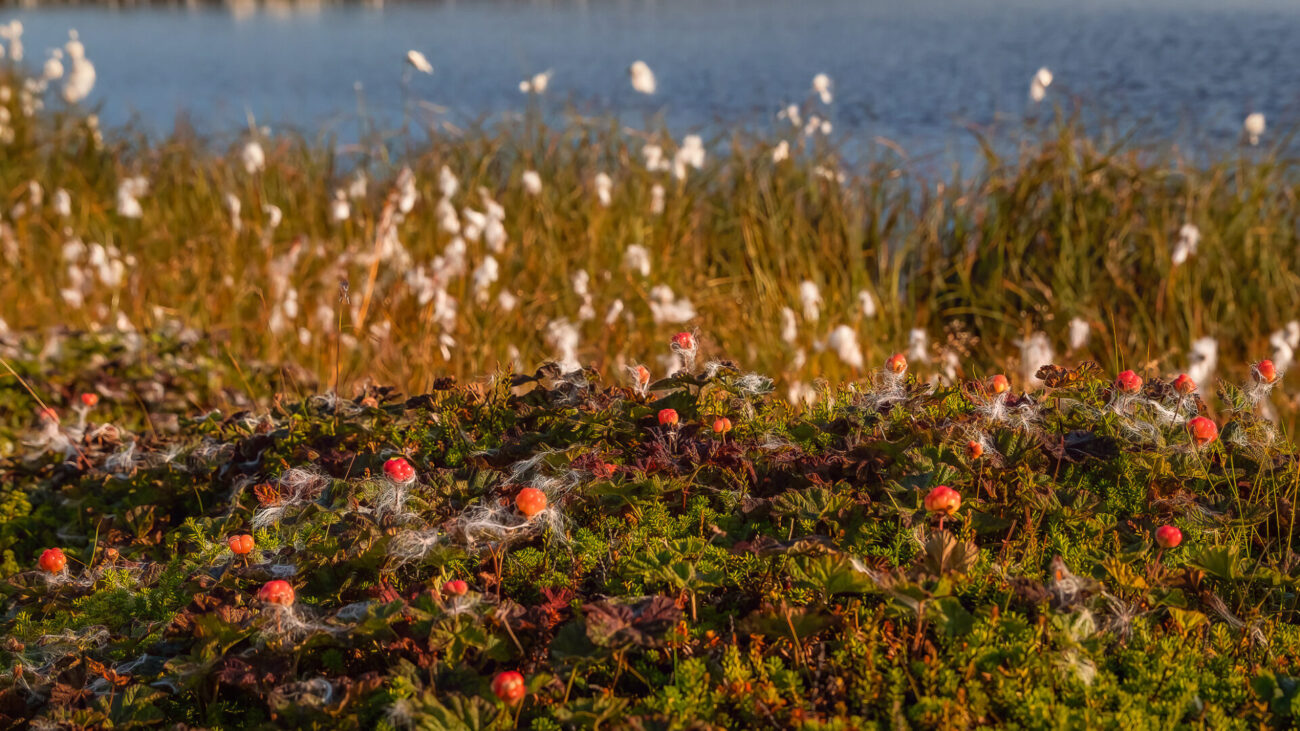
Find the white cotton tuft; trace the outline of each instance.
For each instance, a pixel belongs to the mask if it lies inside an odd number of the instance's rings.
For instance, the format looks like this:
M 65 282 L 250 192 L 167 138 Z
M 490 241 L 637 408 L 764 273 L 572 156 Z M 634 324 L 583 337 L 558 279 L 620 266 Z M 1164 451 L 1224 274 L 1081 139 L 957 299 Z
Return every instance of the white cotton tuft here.
M 406 55 L 406 62 L 417 71 L 427 74 L 433 74 L 434 68 L 422 52 L 415 50 L 409 50 Z
M 651 272 L 651 266 L 650 257 L 647 249 L 643 246 L 639 244 L 633 244 L 628 246 L 623 258 L 623 266 L 626 270 L 638 273 L 641 277 L 648 277 Z
M 781 336 L 782 340 L 788 344 L 794 344 L 798 336 L 798 328 L 795 311 L 788 307 L 783 307 L 781 313 L 782 325 Z
M 1048 336 L 1042 332 L 1036 332 L 1020 342 L 1022 379 L 1028 388 L 1039 388 L 1043 382 L 1037 378 L 1036 374 L 1041 367 L 1052 363 L 1054 355 Z
M 863 316 L 867 318 L 874 318 L 877 313 L 877 305 L 875 299 L 871 293 L 865 289 L 860 291 L 857 296 Z
M 593 182 L 597 198 L 602 207 L 608 207 L 611 203 L 613 182 L 609 175 L 603 172 L 596 175 Z
M 259 172 L 263 170 L 265 166 L 265 154 L 263 148 L 257 140 L 249 140 L 244 146 L 241 152 L 241 160 L 246 173 L 251 175 Z
M 1068 327 L 1068 339 L 1069 347 L 1072 352 L 1083 349 L 1087 345 L 1090 335 L 1091 327 L 1087 321 L 1079 317 L 1075 317 L 1070 320 Z
M 832 83 L 830 77 L 824 73 L 819 73 L 813 77 L 812 86 L 813 89 L 819 96 L 823 104 L 831 104 L 833 100 L 832 87 Z
M 1198 386 L 1198 390 L 1208 387 L 1217 368 L 1218 345 L 1216 339 L 1206 336 L 1193 342 L 1189 350 L 1187 374 Z
M 1199 229 L 1194 224 L 1186 223 L 1179 229 L 1179 237 L 1176 243 L 1171 256 L 1172 262 L 1175 266 L 1185 263 L 1190 256 L 1196 254 L 1201 236 Z
M 909 331 L 909 339 L 907 357 L 910 363 L 921 364 L 929 361 L 928 348 L 928 334 L 923 328 L 915 328 Z
M 1266 120 L 1264 114 L 1257 112 L 1253 112 L 1246 117 L 1243 123 L 1243 132 L 1252 146 L 1258 145 L 1260 140 L 1266 129 Z
M 630 65 L 629 70 L 629 74 L 632 86 L 634 90 L 640 93 L 649 95 L 655 93 L 656 89 L 656 82 L 654 74 L 648 65 L 644 61 L 637 60 Z
M 842 324 L 833 329 L 827 339 L 828 348 L 833 350 L 844 364 L 855 369 L 862 369 L 865 364 L 864 358 L 859 345 L 856 331 L 848 325 Z
M 525 190 L 529 195 L 536 196 L 540 194 L 542 190 L 542 181 L 538 172 L 533 170 L 527 170 L 522 174 L 521 181 Z
M 1041 101 L 1045 98 L 1048 87 L 1052 84 L 1054 77 L 1051 71 L 1044 66 L 1036 72 L 1031 81 L 1029 94 L 1032 101 L 1036 103 Z
M 823 302 L 820 292 L 816 284 L 810 280 L 805 280 L 800 285 L 800 298 L 804 319 L 809 322 L 818 322 L 820 315 L 820 307 Z

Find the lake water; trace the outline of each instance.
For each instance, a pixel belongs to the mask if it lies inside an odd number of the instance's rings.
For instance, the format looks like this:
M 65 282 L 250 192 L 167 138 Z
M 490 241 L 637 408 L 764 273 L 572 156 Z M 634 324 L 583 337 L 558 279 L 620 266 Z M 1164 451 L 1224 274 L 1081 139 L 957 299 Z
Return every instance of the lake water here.
M 615 114 L 635 125 L 661 114 L 674 132 L 730 126 L 777 127 L 776 112 L 787 102 L 806 100 L 814 73 L 825 72 L 834 79 L 833 134 L 843 139 L 886 137 L 919 154 L 950 153 L 967 123 L 1017 126 L 1028 110 L 1028 80 L 1041 65 L 1056 73 L 1048 103 L 1083 103 L 1089 114 L 1195 145 L 1233 144 L 1248 111 L 1265 111 L 1271 130 L 1288 129 L 1297 119 L 1300 59 L 1300 3 L 1269 0 L 1116 2 L 1107 0 L 1011 2 L 1004 0 L 811 1 L 745 0 L 598 1 L 594 2 L 457 2 L 320 8 L 309 12 L 236 14 L 226 10 L 63 8 L 15 10 L 0 16 L 24 21 L 28 63 L 36 65 L 76 27 L 99 74 L 95 95 L 107 123 L 137 118 L 153 131 L 166 132 L 182 109 L 205 131 L 238 131 L 251 113 L 261 123 L 355 135 L 358 81 L 371 111 L 389 117 L 401 110 L 405 52 L 420 49 L 437 68 L 434 76 L 413 75 L 412 95 L 447 109 L 450 119 L 462 121 L 524 108 L 518 82 L 537 71 L 554 71 L 543 105 L 558 111 L 571 104 L 584 114 Z M 658 93 L 648 97 L 632 91 L 625 69 L 636 58 L 648 62 L 658 78 Z

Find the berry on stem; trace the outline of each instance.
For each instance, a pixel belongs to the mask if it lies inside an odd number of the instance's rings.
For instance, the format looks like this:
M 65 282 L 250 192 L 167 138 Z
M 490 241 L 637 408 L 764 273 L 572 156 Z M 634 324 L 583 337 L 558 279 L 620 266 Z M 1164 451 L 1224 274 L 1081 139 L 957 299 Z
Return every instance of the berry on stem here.
M 1117 375 L 1116 381 L 1116 386 L 1121 392 L 1129 394 L 1135 394 L 1141 391 L 1143 381 L 1141 377 L 1131 370 L 1126 370 Z
M 384 470 L 389 479 L 399 483 L 405 483 L 413 480 L 415 476 L 414 469 L 407 460 L 401 457 L 395 457 L 387 461 L 384 465 Z
M 959 493 L 948 486 L 940 485 L 929 492 L 924 499 L 924 508 L 931 513 L 942 513 L 946 516 L 950 516 L 959 510 L 961 503 L 961 498 Z
M 56 547 L 44 550 L 38 560 L 38 564 L 41 569 L 52 574 L 62 572 L 68 563 L 65 555 L 61 549 Z
M 228 541 L 228 546 L 233 553 L 240 556 L 247 555 L 253 550 L 255 543 L 253 536 L 249 534 L 240 534 L 229 537 Z
M 900 375 L 906 371 L 907 367 L 907 362 L 905 356 L 901 353 L 896 353 L 886 360 L 886 368 L 892 373 Z
M 679 422 L 679 416 L 675 409 L 669 408 L 664 408 L 658 414 L 658 421 L 661 426 L 675 427 Z
M 272 580 L 263 585 L 257 593 L 257 598 L 266 603 L 284 606 L 290 606 L 294 603 L 295 597 L 294 588 L 285 580 Z

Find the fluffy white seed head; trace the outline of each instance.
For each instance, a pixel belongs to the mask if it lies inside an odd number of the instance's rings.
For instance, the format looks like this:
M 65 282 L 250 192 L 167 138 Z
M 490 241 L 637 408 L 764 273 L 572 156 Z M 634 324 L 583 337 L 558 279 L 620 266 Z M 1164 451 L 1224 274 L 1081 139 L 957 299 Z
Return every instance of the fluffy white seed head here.
M 655 93 L 656 89 L 656 82 L 654 74 L 648 65 L 644 61 L 637 60 L 630 65 L 629 70 L 629 75 L 633 89 L 638 92 L 649 95 Z
M 1266 129 L 1266 123 L 1265 114 L 1258 112 L 1253 112 L 1246 117 L 1243 123 L 1243 131 L 1248 140 L 1251 145 L 1258 145 L 1259 142 Z
M 422 52 L 412 49 L 407 52 L 406 57 L 407 63 L 417 71 L 427 74 L 433 74 L 434 68 Z

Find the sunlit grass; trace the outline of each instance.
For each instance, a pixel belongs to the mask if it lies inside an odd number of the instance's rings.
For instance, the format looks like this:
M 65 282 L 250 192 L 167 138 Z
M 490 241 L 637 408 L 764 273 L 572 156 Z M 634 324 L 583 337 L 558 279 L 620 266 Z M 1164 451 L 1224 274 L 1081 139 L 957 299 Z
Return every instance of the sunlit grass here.
M 1217 339 L 1222 362 L 1245 363 L 1266 356 L 1287 364 L 1268 337 L 1297 316 L 1296 177 L 1292 158 L 1253 148 L 1194 165 L 1173 149 L 1088 134 L 1074 115 L 1028 123 L 1015 139 L 982 139 L 980 166 L 935 179 L 886 146 L 857 147 L 851 164 L 826 137 L 736 134 L 705 139 L 702 167 L 647 171 L 642 150 L 654 143 L 670 162 L 681 145 L 663 132 L 628 130 L 611 121 L 542 115 L 537 109 L 491 124 L 459 128 L 413 115 L 405 133 L 373 132 L 356 145 L 286 133 L 205 139 L 183 130 L 155 141 L 130 128 L 102 130 L 60 103 L 26 118 L 15 94 L 8 104 L 14 133 L 0 175 L 5 207 L 0 315 L 11 329 L 187 326 L 202 331 L 233 358 L 297 364 L 318 383 L 350 391 L 367 377 L 420 391 L 440 376 L 476 377 L 511 363 L 524 370 L 563 354 L 551 324 L 562 319 L 577 327 L 576 360 L 612 375 L 683 327 L 700 331 L 703 357 L 725 353 L 789 386 L 861 375 L 825 343 L 837 326 L 853 328 L 867 365 L 907 348 L 914 329 L 926 334 L 916 371 L 942 375 L 948 363 L 1027 377 L 1018 344 L 1041 330 L 1058 360 L 1093 360 L 1164 376 L 1187 369 L 1188 344 L 1205 335 Z M 461 268 L 450 262 L 454 235 L 439 228 L 440 171 L 445 167 L 459 184 L 448 202 L 461 231 L 494 200 L 500 207 L 507 241 L 492 252 L 485 237 L 466 241 Z M 119 186 L 133 175 L 148 180 L 139 219 L 122 216 Z M 414 172 L 416 200 L 408 215 L 395 215 L 397 174 L 406 165 Z M 125 270 L 120 286 L 105 284 L 92 260 L 96 242 Z M 1199 247 L 1180 267 L 1172 263 L 1180 229 L 1189 222 L 1200 230 Z M 264 149 L 265 168 L 247 172 L 242 154 L 249 138 Z M 663 312 L 695 311 L 689 322 L 655 321 L 651 302 L 657 295 Z M 649 275 L 624 264 L 633 244 L 648 252 Z M 1086 322 L 1088 343 L 1071 351 L 1068 322 Z M 490 254 L 498 276 L 475 287 L 475 272 Z M 815 322 L 800 297 L 807 281 L 819 299 Z M 60 216 L 51 200 L 59 188 L 69 193 L 71 215 Z M 596 179 L 604 173 L 612 180 L 608 207 L 598 201 Z M 348 220 L 333 220 L 336 196 L 347 199 Z M 775 162 L 773 150 L 782 140 L 792 147 L 791 158 Z M 523 179 L 532 170 L 542 186 L 534 196 Z M 364 195 L 349 196 L 357 175 L 367 179 Z M 663 186 L 663 212 L 654 212 L 655 186 Z M 794 328 L 783 328 L 783 308 L 795 312 Z M 574 291 L 580 271 L 589 277 L 584 291 Z M 237 223 L 227 200 L 240 202 Z M 283 217 L 273 228 L 271 206 Z

